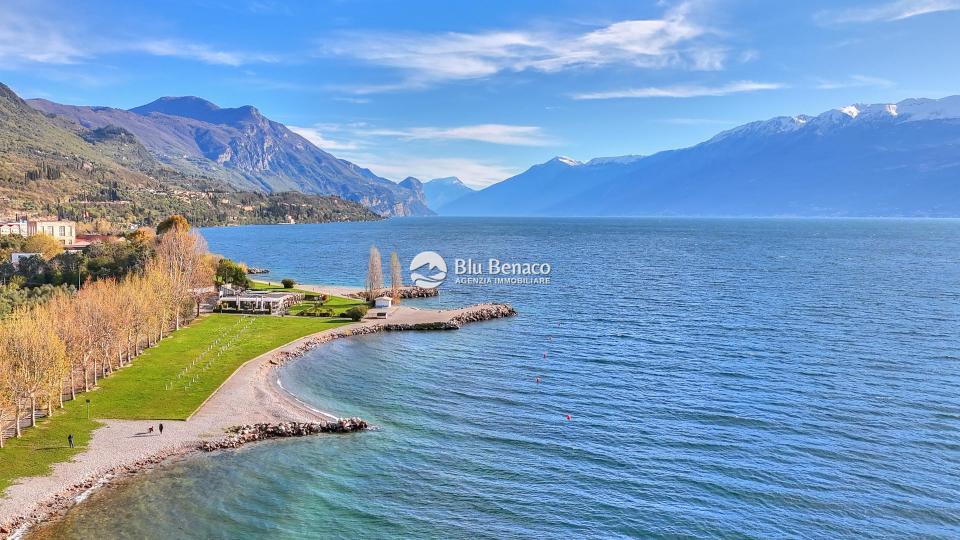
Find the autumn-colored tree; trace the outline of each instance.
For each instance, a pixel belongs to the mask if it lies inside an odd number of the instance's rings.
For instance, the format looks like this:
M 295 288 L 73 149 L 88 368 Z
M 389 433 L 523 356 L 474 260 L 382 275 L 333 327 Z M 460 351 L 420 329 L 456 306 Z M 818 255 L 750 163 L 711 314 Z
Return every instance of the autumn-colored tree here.
M 174 307 L 177 299 L 173 291 L 173 283 L 163 265 L 158 259 L 154 258 L 147 266 L 144 272 L 145 286 L 149 291 L 154 303 L 153 309 L 146 315 L 148 331 L 148 345 L 152 345 L 160 341 L 173 318 Z
M 30 407 L 30 426 L 36 425 L 36 407 L 38 398 L 47 397 L 50 406 L 51 381 L 58 378 L 62 382 L 64 373 L 60 370 L 66 365 L 65 357 L 66 353 L 63 341 L 53 332 L 52 319 L 49 309 L 41 306 L 30 309 L 21 309 L 4 322 L 0 331 L 0 350 L 4 351 L 10 366 L 12 385 L 17 399 L 15 417 L 18 438 L 20 434 L 19 423 L 22 416 L 22 402 L 27 401 Z
M 384 285 L 382 269 L 382 261 L 380 253 L 376 246 L 372 245 L 369 253 L 368 268 L 366 282 L 366 292 L 368 301 L 373 301 L 379 294 Z
M 192 299 L 199 313 L 199 302 L 207 295 L 211 295 L 215 271 L 207 257 L 207 243 L 198 233 L 179 230 L 172 230 L 162 236 L 158 245 L 155 259 L 169 278 L 173 297 L 175 329 L 180 328 L 185 306 Z
M 27 238 L 23 247 L 24 251 L 30 253 L 40 253 L 44 260 L 49 260 L 63 252 L 63 245 L 53 237 L 45 233 L 38 233 Z
M 398 255 L 396 251 L 392 251 L 390 258 L 391 286 L 391 296 L 394 303 L 399 303 L 400 299 L 400 291 L 403 286 L 402 279 L 402 269 Z
M 4 448 L 4 435 L 7 421 L 12 418 L 16 408 L 16 404 L 18 397 L 12 379 L 12 364 L 4 348 L 6 340 L 0 339 L 0 449 Z M 0 333 L 5 332 L 4 328 L 0 324 Z
M 148 227 L 140 227 L 126 236 L 129 242 L 147 245 L 152 244 L 156 238 L 156 234 L 154 230 Z
M 61 409 L 63 405 L 62 399 L 64 383 L 70 369 L 70 365 L 63 340 L 56 334 L 57 317 L 53 312 L 49 303 L 45 303 L 36 306 L 31 311 L 30 316 L 36 326 L 43 334 L 37 344 L 38 348 L 37 354 L 42 364 L 43 375 L 41 383 L 43 394 L 46 399 L 47 416 L 52 416 L 55 402 Z
M 186 233 L 190 231 L 190 225 L 187 219 L 181 215 L 172 215 L 159 223 L 156 228 L 156 235 L 162 235 L 171 231 L 176 231 Z
M 49 307 L 52 312 L 57 314 L 58 322 L 55 326 L 55 330 L 65 345 L 67 353 L 67 358 L 69 365 L 67 378 L 71 399 L 76 399 L 76 376 L 78 372 L 82 372 L 84 355 L 83 342 L 85 335 L 82 323 L 77 316 L 77 303 L 74 297 L 63 291 L 59 291 L 52 296 L 48 302 Z

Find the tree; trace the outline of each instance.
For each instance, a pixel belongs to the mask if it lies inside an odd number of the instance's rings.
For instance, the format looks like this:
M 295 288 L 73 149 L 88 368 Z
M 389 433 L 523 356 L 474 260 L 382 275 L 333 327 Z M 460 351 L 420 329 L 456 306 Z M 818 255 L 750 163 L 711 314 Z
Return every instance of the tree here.
M 154 230 L 148 227 L 141 227 L 126 235 L 129 242 L 144 245 L 152 245 L 156 238 L 156 234 Z
M 368 300 L 373 301 L 379 294 L 384 285 L 381 256 L 379 251 L 373 244 L 370 249 L 368 264 L 368 269 L 366 281 L 366 291 Z
M 360 321 L 366 313 L 367 309 L 365 307 L 361 308 L 360 306 L 354 306 L 345 311 L 344 311 L 343 315 L 349 318 L 354 321 Z
M 247 275 L 244 267 L 227 258 L 223 258 L 218 261 L 215 277 L 215 282 L 220 285 L 232 285 L 232 286 L 246 289 L 251 287 L 252 283 Z
M 3 348 L 5 340 L 0 337 L 0 449 L 4 448 L 4 441 L 5 423 L 13 414 L 16 408 L 17 396 L 13 381 L 12 365 L 6 352 Z M 0 327 L 0 333 L 5 332 L 4 328 Z
M 53 237 L 45 233 L 38 233 L 27 238 L 23 246 L 24 252 L 35 253 L 40 253 L 44 260 L 49 260 L 63 252 L 63 245 Z
M 390 257 L 391 283 L 391 296 L 394 303 L 399 303 L 400 299 L 400 290 L 403 286 L 402 279 L 402 269 L 397 252 L 393 250 Z
M 156 228 L 156 235 L 162 235 L 171 231 L 177 231 L 185 233 L 190 232 L 190 225 L 187 219 L 181 215 L 172 215 L 159 223 Z
M 17 425 L 17 436 L 20 436 L 19 422 L 22 415 L 22 401 L 30 402 L 30 426 L 36 425 L 36 409 L 37 399 L 46 396 L 49 400 L 53 380 L 62 381 L 61 367 L 66 365 L 65 358 L 66 352 L 63 342 L 54 331 L 52 317 L 48 309 L 38 307 L 20 310 L 4 322 L 0 335 L 0 350 L 4 351 L 10 366 L 11 379 L 16 401 L 15 410 L 15 421 Z
M 215 269 L 211 267 L 207 258 L 207 244 L 199 233 L 173 229 L 161 236 L 156 253 L 156 260 L 167 275 L 170 281 L 173 298 L 175 329 L 180 329 L 185 304 L 189 300 L 193 300 L 199 314 L 199 305 L 201 300 L 212 292 Z
M 290 278 L 285 278 L 281 280 L 281 285 L 286 289 L 292 289 L 296 284 L 295 280 L 294 280 Z

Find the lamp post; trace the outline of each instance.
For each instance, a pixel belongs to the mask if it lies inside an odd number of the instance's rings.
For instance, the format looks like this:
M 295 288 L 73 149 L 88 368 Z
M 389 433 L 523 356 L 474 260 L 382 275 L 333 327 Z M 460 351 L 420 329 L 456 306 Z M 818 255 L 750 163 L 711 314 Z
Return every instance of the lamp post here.
M 85 402 L 86 402 L 87 414 L 87 419 L 91 418 L 90 417 L 90 407 L 91 401 L 90 399 L 86 399 Z

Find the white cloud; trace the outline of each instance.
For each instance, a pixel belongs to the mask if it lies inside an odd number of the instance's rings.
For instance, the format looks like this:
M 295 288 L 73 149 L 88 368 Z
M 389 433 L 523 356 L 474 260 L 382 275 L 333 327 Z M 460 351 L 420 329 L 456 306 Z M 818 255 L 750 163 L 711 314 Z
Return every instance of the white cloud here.
M 371 129 L 364 132 L 369 135 L 394 137 L 410 140 L 466 140 L 505 145 L 532 146 L 546 146 L 555 142 L 546 136 L 540 127 L 534 126 L 509 125 L 501 124 L 480 124 L 455 127 L 417 127 L 402 129 Z
M 290 130 L 306 139 L 318 147 L 322 149 L 330 151 L 339 150 L 358 150 L 362 144 L 358 141 L 338 141 L 324 137 L 319 129 L 315 128 L 286 125 Z
M 372 144 L 372 138 L 390 138 L 405 141 L 433 141 L 456 140 L 483 142 L 504 145 L 527 146 L 548 146 L 557 142 L 546 134 L 540 127 L 491 123 L 449 127 L 436 127 L 430 126 L 399 128 L 388 128 L 378 127 L 362 122 L 355 122 L 347 124 L 316 124 L 311 128 L 296 128 L 302 130 L 311 129 L 319 133 L 338 133 L 344 137 L 364 141 Z
M 279 61 L 278 57 L 269 55 L 236 51 L 219 50 L 205 44 L 166 39 L 146 41 L 130 45 L 129 50 L 141 51 L 155 56 L 174 57 L 198 61 L 209 64 L 233 66 L 238 66 L 256 63 L 271 63 Z
M 826 90 L 850 88 L 869 87 L 889 87 L 895 84 L 891 81 L 883 78 L 861 75 L 853 75 L 843 80 L 821 80 L 816 86 L 817 89 Z
M 688 85 L 680 85 L 661 87 L 647 87 L 585 93 L 573 95 L 574 99 L 585 100 L 617 99 L 622 98 L 688 98 L 710 96 L 721 96 L 738 93 L 772 90 L 783 88 L 784 84 L 747 81 L 738 81 L 718 86 Z
M 49 9 L 41 4 L 21 3 L 5 7 L 0 18 L 0 61 L 7 66 L 23 64 L 57 65 L 78 64 L 106 54 L 127 53 L 143 53 L 155 56 L 184 58 L 210 64 L 236 66 L 247 64 L 279 61 L 279 57 L 266 54 L 220 49 L 204 43 L 175 39 L 132 38 L 120 32 L 105 33 L 101 30 L 90 28 L 78 14 L 68 14 Z
M 71 37 L 63 31 L 63 27 L 56 22 L 45 18 L 30 16 L 12 8 L 5 10 L 0 19 L 0 60 L 7 64 L 23 62 L 30 62 L 48 64 L 71 64 L 80 62 L 89 56 L 88 52 L 79 47 Z
M 940 12 L 960 10 L 960 0 L 896 0 L 886 2 L 867 4 L 852 8 L 826 10 L 818 12 L 814 17 L 818 23 L 827 25 L 832 24 L 882 22 L 887 22 L 901 20 L 921 15 Z
M 532 70 L 549 73 L 578 68 L 593 68 L 615 64 L 645 68 L 679 67 L 696 70 L 721 70 L 728 54 L 725 49 L 698 42 L 713 32 L 691 20 L 689 4 L 684 3 L 668 11 L 659 19 L 621 21 L 588 31 L 576 33 L 551 31 L 520 30 L 471 33 L 453 32 L 432 34 L 412 33 L 354 32 L 341 34 L 338 39 L 321 44 L 320 54 L 352 57 L 376 65 L 397 69 L 407 76 L 402 82 L 357 86 L 350 90 L 362 94 L 422 87 L 439 82 L 481 78 L 504 72 Z
M 456 176 L 471 187 L 482 188 L 513 176 L 521 171 L 520 169 L 499 164 L 458 157 L 428 157 L 412 158 L 408 156 L 380 156 L 365 154 L 345 154 L 341 157 L 371 170 L 376 174 L 397 181 L 412 176 L 425 180 L 449 176 Z

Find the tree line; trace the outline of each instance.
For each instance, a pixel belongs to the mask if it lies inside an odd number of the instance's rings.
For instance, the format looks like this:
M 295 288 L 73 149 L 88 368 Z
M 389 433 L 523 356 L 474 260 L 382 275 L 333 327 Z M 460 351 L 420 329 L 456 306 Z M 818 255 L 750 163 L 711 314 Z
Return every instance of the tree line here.
M 29 426 L 35 425 L 38 411 L 45 410 L 48 415 L 63 404 L 64 398 L 74 399 L 78 392 L 90 391 L 99 381 L 125 365 L 199 312 L 199 305 L 205 296 L 214 294 L 214 276 L 220 259 L 208 253 L 206 242 L 183 221 L 158 230 L 159 234 L 138 239 L 149 248 L 150 255 L 144 262 L 119 277 L 109 276 L 93 280 L 91 275 L 80 289 L 55 288 L 44 301 L 16 307 L 10 315 L 0 321 L 0 449 L 3 445 L 3 429 L 13 423 L 17 438 L 21 433 L 21 423 L 29 417 Z

